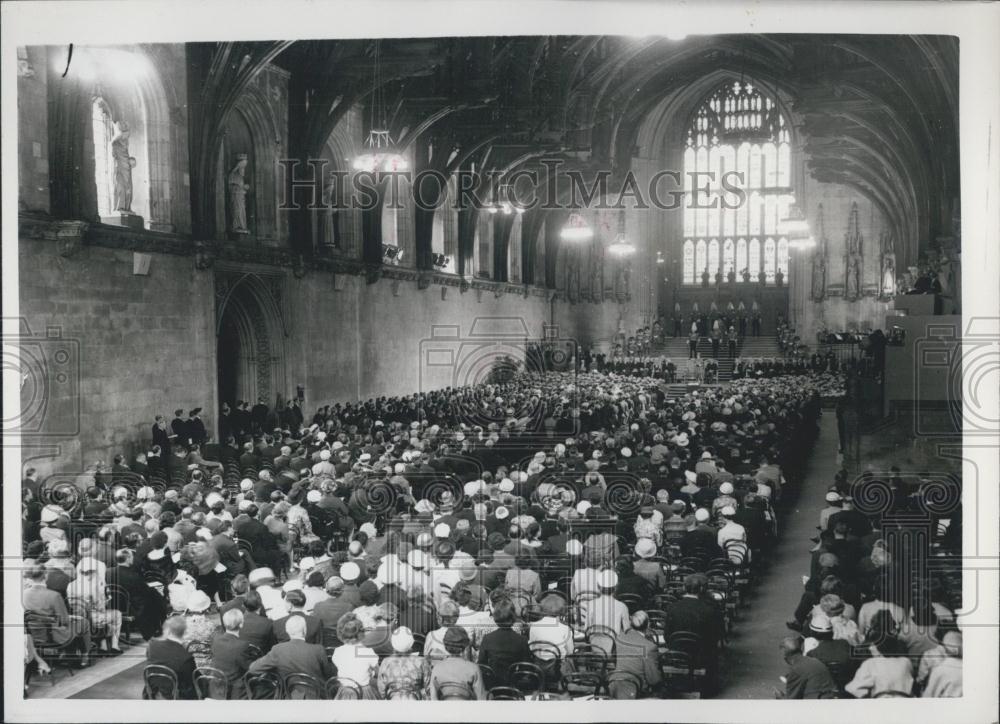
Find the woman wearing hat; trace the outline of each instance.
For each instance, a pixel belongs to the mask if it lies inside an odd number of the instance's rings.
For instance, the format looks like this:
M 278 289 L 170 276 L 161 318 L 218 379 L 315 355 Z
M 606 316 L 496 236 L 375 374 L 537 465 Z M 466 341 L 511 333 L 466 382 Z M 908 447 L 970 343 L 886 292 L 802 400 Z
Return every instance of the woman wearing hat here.
M 378 699 L 378 694 L 375 684 L 375 677 L 378 672 L 378 655 L 370 648 L 363 645 L 365 631 L 361 620 L 351 612 L 341 617 L 337 624 L 337 636 L 342 644 L 335 648 L 331 657 L 332 662 L 336 667 L 339 681 L 346 686 L 356 685 L 361 688 L 362 699 Z M 341 694 L 346 690 L 341 688 L 336 697 L 343 698 Z
M 401 625 L 392 634 L 390 640 L 393 652 L 383 660 L 379 667 L 377 678 L 377 690 L 383 699 L 394 700 L 418 700 L 424 698 L 424 691 L 429 678 L 430 668 L 426 659 L 417 652 L 413 652 L 414 638 L 410 629 Z
M 82 559 L 78 567 L 79 577 L 71 583 L 67 591 L 67 597 L 73 614 L 89 619 L 93 631 L 99 636 L 104 635 L 99 644 L 102 651 L 113 656 L 120 655 L 119 643 L 122 624 L 122 615 L 120 611 L 107 608 L 106 588 L 104 578 L 99 575 L 99 563 L 95 559 L 88 557 Z
M 195 589 L 189 596 L 186 602 L 184 614 L 186 625 L 185 633 L 183 639 L 185 647 L 193 654 L 197 665 L 202 666 L 211 664 L 211 640 L 217 627 L 218 614 L 213 611 L 212 601 L 206 592 Z

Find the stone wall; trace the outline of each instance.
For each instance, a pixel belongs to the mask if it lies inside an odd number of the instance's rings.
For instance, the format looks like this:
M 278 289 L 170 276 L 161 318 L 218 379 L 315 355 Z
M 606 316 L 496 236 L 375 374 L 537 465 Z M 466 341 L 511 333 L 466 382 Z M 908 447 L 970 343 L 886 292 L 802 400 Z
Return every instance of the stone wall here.
M 49 471 L 70 472 L 101 459 L 110 464 L 115 453 L 135 454 L 139 444 L 148 446 L 153 414 L 160 413 L 171 417 L 175 408 L 204 407 L 206 419 L 214 415 L 215 370 L 212 289 L 210 277 L 197 276 L 191 257 L 154 255 L 148 276 L 133 275 L 133 252 L 86 246 L 68 259 L 59 255 L 53 242 L 22 238 L 19 244 L 20 314 L 34 338 L 50 336 L 50 330 L 58 330 L 62 341 L 49 340 L 29 345 L 35 349 L 66 348 L 75 359 L 69 362 L 69 388 L 78 380 L 77 392 L 71 398 L 58 392 L 67 386 L 49 380 L 47 410 L 37 413 L 44 418 L 40 436 L 26 439 L 22 457 L 44 474 Z M 50 366 L 48 374 L 53 378 L 57 371 Z

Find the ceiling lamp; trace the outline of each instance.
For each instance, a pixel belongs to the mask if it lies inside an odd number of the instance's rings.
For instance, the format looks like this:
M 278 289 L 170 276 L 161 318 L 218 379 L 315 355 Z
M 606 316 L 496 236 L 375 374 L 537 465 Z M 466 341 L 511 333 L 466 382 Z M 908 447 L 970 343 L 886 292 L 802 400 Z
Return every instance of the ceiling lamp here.
M 393 172 L 406 170 L 408 166 L 406 159 L 396 151 L 389 129 L 389 125 L 386 116 L 386 107 L 380 65 L 380 54 L 381 40 L 376 40 L 374 45 L 372 101 L 371 106 L 371 122 L 372 126 L 365 144 L 365 152 L 357 156 L 352 165 L 355 170 L 367 172 Z
M 809 234 L 809 228 L 808 221 L 799 207 L 796 203 L 792 203 L 789 208 L 786 216 L 779 221 L 779 233 L 783 235 L 800 237 L 804 233 L 807 237 Z
M 379 171 L 386 172 L 405 171 L 408 167 L 406 159 L 401 155 L 395 152 L 389 131 L 384 129 L 371 129 L 366 144 L 367 151 L 356 158 L 353 163 L 353 168 L 358 171 L 374 172 Z
M 592 239 L 594 233 L 592 229 L 581 214 L 573 212 L 560 232 L 560 239 L 567 241 L 586 241 Z
M 636 249 L 627 239 L 625 231 L 625 222 L 624 209 L 619 212 L 619 230 L 612 244 L 608 247 L 607 251 L 614 256 L 622 258 L 633 255 Z

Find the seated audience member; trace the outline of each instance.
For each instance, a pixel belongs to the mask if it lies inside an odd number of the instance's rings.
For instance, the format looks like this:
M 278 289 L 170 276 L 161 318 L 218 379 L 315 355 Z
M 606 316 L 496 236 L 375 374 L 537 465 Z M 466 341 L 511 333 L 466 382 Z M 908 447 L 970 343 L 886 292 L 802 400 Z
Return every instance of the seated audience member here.
M 240 637 L 240 631 L 244 622 L 244 614 L 240 609 L 234 608 L 222 613 L 223 631 L 213 637 L 211 645 L 211 666 L 223 672 L 229 683 L 228 699 L 242 699 L 243 689 L 242 678 L 253 661 L 252 648 L 250 642 Z
M 506 674 L 511 664 L 522 661 L 531 661 L 531 654 L 526 637 L 515 631 L 512 627 L 516 619 L 515 605 L 508 598 L 501 598 L 493 608 L 493 620 L 498 628 L 482 637 L 477 663 L 488 665 L 496 674 L 497 679 L 494 685 L 506 685 L 507 680 Z
M 267 653 L 274 644 L 273 622 L 262 614 L 262 603 L 259 595 L 256 590 L 250 590 L 246 594 L 244 602 L 244 620 L 239 632 L 239 637 L 256 647 L 262 654 Z
M 391 700 L 410 700 L 421 699 L 429 678 L 429 664 L 420 653 L 413 651 L 414 639 L 411 631 L 402 625 L 394 631 L 391 637 L 392 654 L 384 658 L 379 666 L 377 678 L 377 689 L 381 698 Z
M 299 617 L 304 619 L 306 623 L 306 631 L 305 640 L 309 643 L 322 643 L 322 630 L 323 624 L 319 618 L 305 614 L 304 609 L 306 601 L 305 593 L 301 589 L 293 588 L 285 592 L 285 603 L 288 609 L 288 615 L 273 621 L 273 635 L 275 642 L 279 643 L 288 639 L 286 628 L 287 622 L 294 617 Z
M 147 663 L 165 666 L 170 669 L 177 675 L 178 685 L 178 698 L 183 699 L 196 699 L 193 676 L 196 665 L 194 657 L 183 644 L 186 631 L 186 623 L 183 616 L 171 616 L 164 624 L 162 638 L 150 640 L 147 650 Z M 145 698 L 156 698 L 164 692 L 147 692 Z
M 80 666 L 88 666 L 91 643 L 91 627 L 89 619 L 79 615 L 71 615 L 62 596 L 47 588 L 45 581 L 46 576 L 45 567 L 35 564 L 26 574 L 28 585 L 22 593 L 22 601 L 26 614 L 28 627 L 36 646 L 47 644 L 62 646 L 76 640 L 81 651 Z
M 803 655 L 803 639 L 799 636 L 783 638 L 781 646 L 781 653 L 789 669 L 784 677 L 785 687 L 780 698 L 791 699 L 829 699 L 838 698 L 839 689 L 827 668 L 821 661 Z
M 250 664 L 248 671 L 252 673 L 262 671 L 274 671 L 283 679 L 290 674 L 297 673 L 309 674 L 323 683 L 338 670 L 328 659 L 322 646 L 305 642 L 306 626 L 304 618 L 295 616 L 287 622 L 285 629 L 289 640 L 274 645 L 268 653 Z M 304 689 L 287 692 L 288 699 L 306 699 L 308 695 Z
M 342 616 L 337 626 L 337 636 L 341 643 L 333 652 L 332 661 L 337 671 L 337 675 L 342 685 L 360 687 L 362 698 L 369 699 L 378 698 L 374 683 L 378 668 L 378 655 L 370 648 L 363 645 L 364 629 L 361 620 L 353 613 Z
M 928 698 L 963 697 L 962 635 L 959 631 L 949 631 L 943 635 L 942 643 L 946 656 L 931 669 L 921 695 Z
M 429 697 L 432 701 L 440 699 L 449 692 L 442 692 L 443 685 L 448 684 L 458 685 L 464 696 L 470 699 L 481 700 L 486 698 L 481 670 L 478 665 L 466 659 L 463 654 L 470 648 L 470 639 L 465 629 L 451 625 L 444 634 L 443 641 L 447 656 L 433 664 L 428 685 Z
M 642 686 L 637 692 L 633 687 L 622 681 L 614 681 L 610 686 L 611 697 L 615 699 L 627 699 L 640 698 L 650 695 L 662 681 L 662 675 L 659 665 L 659 649 L 656 643 L 646 637 L 649 621 L 647 612 L 639 610 L 630 617 L 630 629 L 618 638 L 616 649 L 616 665 L 615 672 L 625 672 L 635 675 Z
M 885 635 L 879 638 L 877 643 L 872 645 L 872 656 L 863 661 L 852 679 L 845 686 L 846 692 L 857 698 L 873 698 L 883 696 L 911 697 L 914 682 L 912 664 L 907 655 L 905 645 L 896 637 Z

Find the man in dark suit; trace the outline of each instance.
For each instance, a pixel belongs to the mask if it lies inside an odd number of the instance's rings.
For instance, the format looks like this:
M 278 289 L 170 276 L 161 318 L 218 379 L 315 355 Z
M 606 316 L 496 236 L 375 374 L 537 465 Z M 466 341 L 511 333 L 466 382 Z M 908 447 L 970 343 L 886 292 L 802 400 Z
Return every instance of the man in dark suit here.
M 244 620 L 238 637 L 257 647 L 263 653 L 267 653 L 274 644 L 273 629 L 273 622 L 262 614 L 262 603 L 259 593 L 255 590 L 250 590 L 244 596 Z
M 147 641 L 159 632 L 167 613 L 165 599 L 147 584 L 140 573 L 135 569 L 132 550 L 122 549 L 115 554 L 116 567 L 107 569 L 105 576 L 107 584 L 118 588 L 109 588 L 110 599 L 107 608 L 120 611 L 125 615 L 134 616 L 136 626 L 143 638 Z
M 258 402 L 250 411 L 250 420 L 252 427 L 253 434 L 260 434 L 264 430 L 269 410 L 268 406 L 265 402 L 265 398 L 262 396 L 258 398 Z
M 259 457 L 255 453 L 253 444 L 250 441 L 244 444 L 243 452 L 240 456 L 239 459 L 240 469 L 245 470 L 248 468 L 252 468 L 256 469 L 259 465 L 260 461 Z
M 356 607 L 352 599 L 346 599 L 342 596 L 344 589 L 344 580 L 337 576 L 333 576 L 326 580 L 325 590 L 330 597 L 316 604 L 313 610 L 313 616 L 321 622 L 323 639 L 327 646 L 337 642 L 336 630 L 338 622 L 343 615 L 351 611 Z
M 285 600 L 289 608 L 289 615 L 273 621 L 273 635 L 276 642 L 280 643 L 289 640 L 289 636 L 287 632 L 287 625 L 292 618 L 303 618 L 306 622 L 306 626 L 304 638 L 307 643 L 322 643 L 322 623 L 320 619 L 314 616 L 305 614 L 304 609 L 306 598 L 303 591 L 292 589 L 285 594 Z
M 718 645 L 723 633 L 723 622 L 722 613 L 714 603 L 706 599 L 707 580 L 704 574 L 690 574 L 684 578 L 684 596 L 671 606 L 665 628 L 667 639 L 672 634 L 679 631 L 689 632 L 699 635 L 702 645 L 694 652 L 698 664 L 704 666 L 707 671 L 705 693 L 713 692 L 716 683 L 718 659 Z
M 293 616 L 287 621 L 286 630 L 289 640 L 275 645 L 266 655 L 253 662 L 249 668 L 249 672 L 274 671 L 283 679 L 289 674 L 300 673 L 311 675 L 321 682 L 336 674 L 336 669 L 325 653 L 323 646 L 305 642 L 306 622 L 304 617 Z M 289 698 L 294 699 L 306 698 L 302 691 L 288 691 Z
M 694 515 L 697 522 L 696 528 L 687 532 L 680 540 L 681 553 L 685 556 L 704 556 L 710 559 L 723 556 L 722 552 L 718 545 L 718 531 L 708 523 L 710 515 L 705 508 L 699 508 Z
M 280 555 L 277 541 L 272 533 L 258 518 L 259 509 L 255 503 L 251 503 L 244 512 L 236 517 L 233 522 L 234 532 L 239 539 L 250 546 L 251 556 L 257 565 L 274 569 L 279 568 L 278 559 Z
M 616 672 L 626 672 L 635 675 L 642 684 L 642 690 L 632 693 L 626 682 L 615 682 L 610 685 L 611 696 L 615 699 L 624 699 L 641 698 L 650 694 L 658 687 L 662 680 L 662 675 L 659 665 L 659 650 L 657 644 L 646 636 L 649 620 L 645 611 L 638 611 L 630 617 L 631 629 L 620 636 L 617 641 L 616 652 Z
M 165 622 L 163 630 L 163 638 L 151 640 L 147 649 L 147 663 L 165 666 L 173 671 L 177 675 L 178 685 L 178 698 L 183 699 L 196 699 L 193 681 L 193 673 L 196 666 L 193 655 L 184 647 L 183 638 L 186 631 L 186 622 L 184 616 L 172 616 Z M 146 691 L 143 698 L 159 698 L 155 695 L 162 692 L 152 692 Z
M 163 457 L 169 456 L 171 450 L 171 446 L 176 437 L 172 432 L 168 431 L 166 421 L 162 415 L 156 415 L 154 423 L 152 427 L 152 440 L 153 446 L 159 446 Z
M 786 687 L 782 697 L 786 699 L 818 699 L 837 698 L 839 693 L 838 687 L 826 667 L 820 660 L 802 655 L 803 639 L 799 636 L 783 638 L 780 649 L 783 657 L 790 668 L 785 677 Z
M 190 416 L 187 425 L 190 438 L 194 444 L 204 445 L 208 437 L 206 428 L 200 417 L 200 413 L 202 408 L 198 407 L 191 410 Z
M 182 417 L 184 414 L 184 409 L 177 409 L 175 412 L 175 417 L 171 422 L 171 428 L 173 435 L 174 443 L 186 447 L 190 444 L 190 439 L 188 426 L 188 422 Z
M 250 642 L 240 638 L 239 634 L 244 622 L 244 616 L 241 610 L 234 608 L 224 613 L 222 618 L 225 631 L 216 635 L 212 641 L 212 666 L 222 671 L 226 676 L 230 683 L 229 699 L 241 699 L 243 691 L 242 678 L 253 661 Z

